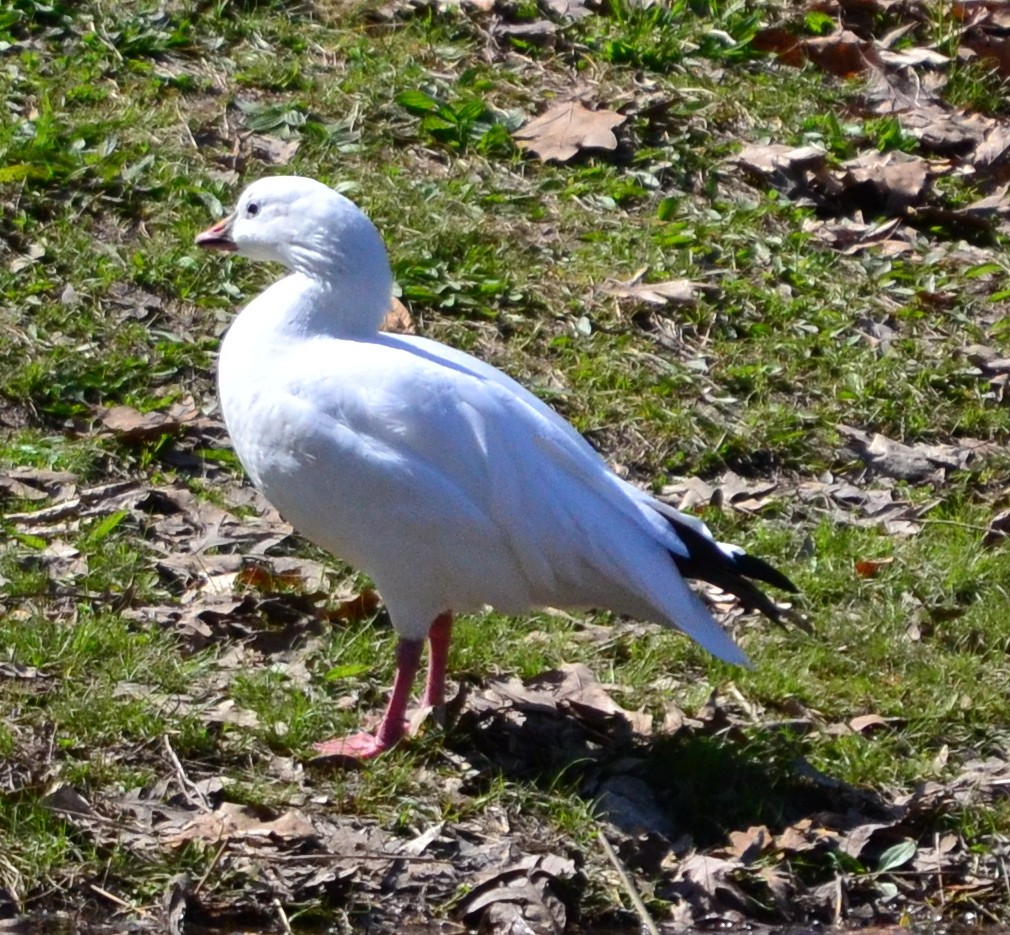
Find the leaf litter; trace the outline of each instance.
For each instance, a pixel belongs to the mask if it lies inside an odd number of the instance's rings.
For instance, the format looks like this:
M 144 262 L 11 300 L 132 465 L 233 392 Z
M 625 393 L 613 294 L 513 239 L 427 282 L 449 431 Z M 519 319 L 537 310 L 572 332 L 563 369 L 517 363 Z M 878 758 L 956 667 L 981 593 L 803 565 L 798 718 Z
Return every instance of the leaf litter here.
M 803 762 L 793 765 L 786 787 L 772 790 L 783 812 L 780 822 L 745 825 L 703 848 L 669 802 L 673 790 L 656 775 L 677 751 L 739 730 L 781 729 L 750 701 L 714 695 L 698 710 L 680 714 L 679 727 L 656 744 L 653 720 L 622 708 L 584 665 L 569 665 L 529 679 L 500 679 L 470 690 L 447 734 L 447 751 L 462 782 L 450 796 L 464 802 L 493 770 L 515 780 L 563 768 L 596 813 L 602 829 L 631 873 L 648 875 L 656 895 L 671 904 L 663 928 L 739 925 L 772 918 L 837 920 L 844 905 L 847 918 L 876 917 L 885 901 L 891 914 L 941 892 L 983 899 L 1003 887 L 996 856 L 982 861 L 956 832 L 929 831 L 948 808 L 990 802 L 1010 789 L 1010 765 L 1000 760 L 971 761 L 948 783 L 927 782 L 910 794 L 871 793 L 828 779 Z M 456 917 L 485 932 L 562 932 L 577 915 L 578 897 L 589 873 L 607 878 L 610 872 L 597 855 L 558 853 L 519 811 L 490 809 L 462 818 L 391 829 L 363 816 L 342 814 L 317 780 L 326 763 L 305 767 L 281 757 L 269 769 L 288 786 L 289 807 L 252 805 L 229 798 L 234 780 L 211 764 L 179 761 L 166 736 L 153 780 L 118 794 L 108 789 L 87 796 L 60 777 L 60 763 L 51 753 L 35 763 L 33 774 L 5 778 L 8 793 L 42 781 L 50 787 L 41 804 L 99 849 L 147 860 L 184 849 L 213 855 L 214 888 L 189 876 L 172 880 L 161 909 L 151 906 L 131 931 L 165 931 L 169 915 L 195 925 L 228 925 L 241 919 L 271 925 L 277 908 L 311 901 L 367 909 L 375 925 L 421 922 L 416 901 L 454 904 Z M 870 713 L 847 723 L 828 723 L 813 711 L 799 710 L 789 729 L 863 732 L 888 726 L 889 720 Z M 801 859 L 806 872 L 787 872 L 787 863 Z M 101 888 L 115 896 L 115 880 L 104 879 Z M 421 766 L 421 783 L 440 781 Z M 810 814 L 795 802 L 822 805 Z
M 671 904 L 667 922 L 677 926 L 735 925 L 756 920 L 876 918 L 939 896 L 983 902 L 998 893 L 997 855 L 980 862 L 960 835 L 932 830 L 946 810 L 992 800 L 1010 786 L 1006 762 L 973 762 L 947 783 L 928 782 L 913 794 L 866 793 L 823 776 L 801 761 L 776 780 L 783 816 L 777 824 L 744 824 L 713 840 L 680 823 L 676 794 L 662 778 L 670 751 L 757 731 L 873 735 L 896 723 L 871 711 L 838 723 L 800 706 L 785 720 L 740 697 L 713 696 L 699 709 L 685 712 L 670 702 L 662 713 L 624 708 L 586 666 L 572 663 L 528 679 L 500 678 L 464 688 L 449 707 L 445 752 L 461 779 L 449 795 L 462 803 L 495 773 L 524 782 L 563 772 L 576 786 L 631 873 L 646 874 L 656 895 Z M 279 758 L 270 768 L 286 784 L 291 808 L 258 807 L 232 800 L 229 770 L 176 759 L 167 739 L 156 780 L 118 795 L 105 789 L 88 795 L 61 779 L 61 761 L 23 736 L 0 781 L 9 794 L 47 785 L 42 804 L 102 850 L 123 850 L 139 858 L 192 848 L 213 854 L 214 888 L 192 879 L 174 881 L 163 912 L 137 928 L 156 931 L 173 919 L 219 924 L 250 916 L 270 925 L 279 906 L 315 903 L 364 908 L 395 926 L 424 919 L 417 906 L 452 902 L 457 918 L 486 932 L 561 932 L 578 914 L 578 896 L 588 873 L 605 880 L 611 872 L 599 854 L 556 853 L 518 813 L 479 812 L 472 818 L 417 828 L 411 836 L 358 816 L 340 816 L 317 780 L 339 764 Z M 173 602 L 121 607 L 123 615 L 170 629 L 194 652 L 212 644 L 230 647 L 209 675 L 184 693 L 166 694 L 140 682 L 119 684 L 116 696 L 143 700 L 155 710 L 192 716 L 217 729 L 253 730 L 259 719 L 228 696 L 231 673 L 270 663 L 309 683 L 304 660 L 330 621 L 368 617 L 379 604 L 374 592 L 349 591 L 334 599 L 327 570 L 315 561 L 268 553 L 291 535 L 290 527 L 248 487 L 230 488 L 244 516 L 200 498 L 183 486 L 125 480 L 85 486 L 70 472 L 12 468 L 0 474 L 0 486 L 10 501 L 32 506 L 5 513 L 7 523 L 44 544 L 53 581 L 87 579 L 87 566 L 67 572 L 65 537 L 85 522 L 115 516 L 142 531 L 151 562 Z M 687 510 L 713 506 L 757 512 L 780 499 L 817 504 L 842 522 L 882 524 L 890 534 L 913 534 L 925 507 L 901 499 L 893 478 L 937 484 L 979 455 L 978 445 L 902 447 L 854 428 L 842 434 L 874 472 L 857 485 L 846 479 L 748 479 L 729 471 L 708 482 L 695 477 L 665 487 L 663 495 Z M 12 661 L 0 667 L 0 676 L 46 691 L 46 673 Z M 581 639 L 613 641 L 643 625 L 618 623 L 615 627 L 583 627 Z M 116 416 L 126 441 L 135 441 L 137 426 L 166 425 L 133 410 Z M 799 854 L 810 869 L 805 876 L 784 869 Z M 432 730 L 431 712 L 421 712 L 413 732 Z M 172 431 L 182 432 L 196 420 L 175 418 Z M 28 895 L 21 883 L 11 889 L 19 905 Z M 419 782 L 445 784 L 422 768 Z M 77 587 L 78 595 L 107 599 Z
M 919 243 L 914 229 L 944 227 L 953 235 L 983 237 L 1010 230 L 1005 185 L 1010 123 L 1005 115 L 989 115 L 955 109 L 942 99 L 950 59 L 932 48 L 897 45 L 918 28 L 920 16 L 911 7 L 904 10 L 908 21 L 880 37 L 873 35 L 878 26 L 858 20 L 867 6 L 838 4 L 838 26 L 825 36 L 803 37 L 794 20 L 796 12 L 785 12 L 783 21 L 759 29 L 753 47 L 774 54 L 787 66 L 800 67 L 809 62 L 829 74 L 843 77 L 858 76 L 864 81 L 862 112 L 856 107 L 854 116 L 886 115 L 897 120 L 901 131 L 917 141 L 924 155 L 868 147 L 854 157 L 837 163 L 829 159 L 826 149 L 814 146 L 793 147 L 775 141 L 746 143 L 731 160 L 762 185 L 770 185 L 797 202 L 815 207 L 822 218 L 806 226 L 821 240 L 848 253 L 871 247 L 891 253 L 912 253 Z M 957 33 L 959 58 L 980 60 L 994 64 L 1004 76 L 1010 74 L 1010 55 L 996 9 L 953 3 L 964 24 Z M 966 180 L 983 191 L 969 206 L 948 204 L 934 181 L 948 177 Z

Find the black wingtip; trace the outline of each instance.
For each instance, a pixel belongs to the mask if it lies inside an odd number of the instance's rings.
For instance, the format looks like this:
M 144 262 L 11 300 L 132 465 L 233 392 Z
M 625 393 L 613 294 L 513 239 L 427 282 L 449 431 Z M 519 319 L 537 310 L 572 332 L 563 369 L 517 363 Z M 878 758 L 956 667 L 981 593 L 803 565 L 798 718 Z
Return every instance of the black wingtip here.
M 799 593 L 798 587 L 784 574 L 764 560 L 747 553 L 738 553 L 734 558 L 733 563 L 738 572 L 746 577 L 759 580 L 790 593 Z
M 789 593 L 798 593 L 798 588 L 787 576 L 764 560 L 740 551 L 727 551 L 702 531 L 691 525 L 677 512 L 670 508 L 658 510 L 674 529 L 687 550 L 687 557 L 671 552 L 673 560 L 684 577 L 704 580 L 736 596 L 746 608 L 759 611 L 776 623 L 784 625 L 787 620 L 810 633 L 810 626 L 804 617 L 792 608 L 781 607 L 765 595 L 750 579 L 766 583 Z

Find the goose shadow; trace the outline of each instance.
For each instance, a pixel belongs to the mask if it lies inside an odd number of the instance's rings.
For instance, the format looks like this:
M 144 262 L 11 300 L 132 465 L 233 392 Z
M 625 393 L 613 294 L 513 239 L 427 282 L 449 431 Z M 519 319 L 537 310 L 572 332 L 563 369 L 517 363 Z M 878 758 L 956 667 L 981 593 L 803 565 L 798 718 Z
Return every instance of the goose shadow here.
M 475 787 L 488 786 L 499 776 L 552 795 L 562 791 L 581 798 L 598 817 L 621 833 L 655 845 L 643 849 L 640 863 L 655 865 L 669 850 L 703 849 L 727 844 L 728 833 L 764 825 L 774 832 L 792 826 L 806 818 L 830 818 L 842 832 L 847 824 L 894 820 L 893 806 L 880 795 L 818 771 L 807 762 L 810 725 L 777 722 L 749 725 L 747 730 L 721 716 L 686 724 L 671 732 L 638 733 L 623 713 L 608 713 L 576 705 L 548 703 L 533 697 L 497 707 L 464 699 L 451 714 L 445 744 L 476 767 L 470 781 Z

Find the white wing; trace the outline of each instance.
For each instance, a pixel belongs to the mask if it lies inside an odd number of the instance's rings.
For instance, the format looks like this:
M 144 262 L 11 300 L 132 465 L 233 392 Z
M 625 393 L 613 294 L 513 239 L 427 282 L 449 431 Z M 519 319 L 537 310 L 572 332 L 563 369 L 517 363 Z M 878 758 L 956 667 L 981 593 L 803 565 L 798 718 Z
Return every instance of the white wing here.
M 272 424 L 284 437 L 260 438 L 255 455 L 239 449 L 248 468 L 283 514 L 310 538 L 371 574 L 382 592 L 398 630 L 405 635 L 422 635 L 436 615 L 448 609 L 466 611 L 489 603 L 508 613 L 539 606 L 604 607 L 681 628 L 714 654 L 736 663 L 747 661 L 682 580 L 669 553 L 688 554 L 670 524 L 649 506 L 652 499 L 614 476 L 593 449 L 560 416 L 504 374 L 466 354 L 420 338 L 384 335 L 370 341 L 310 341 L 300 344 L 298 357 L 270 367 L 280 378 L 272 419 L 256 418 L 256 425 Z

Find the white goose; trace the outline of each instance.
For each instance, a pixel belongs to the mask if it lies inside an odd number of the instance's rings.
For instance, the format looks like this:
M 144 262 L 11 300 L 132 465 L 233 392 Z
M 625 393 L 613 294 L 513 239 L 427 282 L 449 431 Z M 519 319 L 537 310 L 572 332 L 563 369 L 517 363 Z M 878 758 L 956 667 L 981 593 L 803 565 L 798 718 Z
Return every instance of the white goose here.
M 377 330 L 391 303 L 392 276 L 382 238 L 371 222 L 352 202 L 317 181 L 295 176 L 258 180 L 244 191 L 234 213 L 195 238 L 200 247 L 237 252 L 251 259 L 283 263 L 290 272 L 241 310 L 221 346 L 218 377 L 223 414 L 237 453 L 253 483 L 304 536 L 369 574 L 382 594 L 399 638 L 393 691 L 378 729 L 317 745 L 322 752 L 369 758 L 402 739 L 408 701 L 426 637 L 430 647 L 424 705 L 442 705 L 453 612 L 472 612 L 489 605 L 513 615 L 538 607 L 605 608 L 679 629 L 724 661 L 747 665 L 746 656 L 715 621 L 681 576 L 705 579 L 734 594 L 746 605 L 780 621 L 783 612 L 747 579 L 754 578 L 794 592 L 788 577 L 736 547 L 717 543 L 701 521 L 678 512 L 617 477 L 584 439 L 552 409 L 499 370 L 463 352 L 421 337 L 384 333 Z

